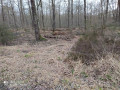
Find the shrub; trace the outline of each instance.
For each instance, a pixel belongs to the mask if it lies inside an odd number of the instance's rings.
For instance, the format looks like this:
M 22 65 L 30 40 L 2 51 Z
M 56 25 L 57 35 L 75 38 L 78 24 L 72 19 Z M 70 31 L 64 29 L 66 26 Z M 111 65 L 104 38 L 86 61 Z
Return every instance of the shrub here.
M 40 37 L 40 41 L 47 41 L 47 39 L 41 36 Z
M 65 61 L 68 60 L 76 61 L 81 60 L 82 62 L 83 63 L 87 65 L 91 65 L 89 64 L 94 63 L 94 61 L 98 60 L 102 58 L 105 58 L 108 53 L 113 53 L 119 55 L 120 53 L 120 40 L 115 41 L 117 40 L 112 36 L 105 35 L 101 36 L 99 33 L 99 32 L 92 31 L 88 33 L 81 37 L 72 49 L 72 51 L 71 51 L 69 56 L 68 57 Z
M 7 45 L 12 41 L 14 37 L 12 36 L 14 36 L 12 32 L 13 31 L 11 31 L 5 26 L 0 25 L 0 44 Z

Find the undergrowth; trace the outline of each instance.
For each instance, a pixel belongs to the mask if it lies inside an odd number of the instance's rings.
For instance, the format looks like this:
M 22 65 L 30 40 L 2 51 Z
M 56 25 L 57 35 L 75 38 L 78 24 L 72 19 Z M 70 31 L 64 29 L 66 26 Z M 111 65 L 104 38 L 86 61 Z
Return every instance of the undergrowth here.
M 103 35 L 103 36 L 99 34 L 100 33 L 95 31 L 91 31 L 86 34 L 82 36 L 82 39 L 81 37 L 72 49 L 72 50 L 69 54 L 68 58 L 64 61 L 68 60 L 72 60 L 77 61 L 81 59 L 83 61 L 81 62 L 87 65 L 90 65 L 90 63 L 95 62 L 93 61 L 98 60 L 105 57 L 108 53 L 120 54 L 120 38 L 119 40 L 120 36 L 119 38 L 116 34 L 117 37 L 113 38 L 113 36 L 105 35 Z
M 0 25 L 0 44 L 4 45 L 8 45 L 14 38 L 13 32 L 9 30 L 6 26 L 2 25 Z
M 65 59 L 65 63 L 66 61 L 69 65 L 69 69 L 72 70 L 74 70 L 74 73 L 72 72 L 73 75 L 71 75 L 80 79 L 82 78 L 86 80 L 85 83 L 87 83 L 89 87 L 89 82 L 93 83 L 95 85 L 94 87 L 99 87 L 100 89 L 107 90 L 117 90 L 119 89 L 120 81 L 120 55 L 120 36 L 116 32 L 113 34 L 109 34 L 107 33 L 111 31 L 105 31 L 104 35 L 100 35 L 99 32 L 95 31 L 90 31 L 90 32 L 82 36 L 75 45 L 72 49 L 72 50 L 69 54 L 68 58 Z M 92 87 L 94 86 L 90 86 L 90 88 L 94 88 Z

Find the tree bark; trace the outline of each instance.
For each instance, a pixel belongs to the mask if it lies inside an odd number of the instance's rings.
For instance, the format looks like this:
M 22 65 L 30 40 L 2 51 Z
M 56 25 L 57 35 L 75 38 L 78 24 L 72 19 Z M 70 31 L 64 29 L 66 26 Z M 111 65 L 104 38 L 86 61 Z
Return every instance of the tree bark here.
M 30 17 L 31 21 L 30 20 L 31 23 L 29 24 L 33 26 L 32 20 L 33 21 L 32 17 L 32 13 L 31 8 L 30 1 L 28 0 L 28 5 Z
M 35 5 L 35 1 L 33 0 L 31 0 L 31 5 L 32 13 L 33 21 L 32 19 L 33 25 L 33 27 L 35 31 L 35 35 L 36 41 L 39 41 L 41 37 L 39 30 L 38 22 L 37 17 L 36 9 Z
M 84 29 L 86 30 L 87 29 L 86 26 L 86 0 L 84 0 Z
M 119 19 L 119 23 L 120 21 L 120 0 L 118 0 L 118 9 Z
M 42 21 L 43 31 L 45 29 L 44 18 L 43 9 L 42 0 L 40 0 L 40 4 L 42 17 Z
M 55 24 L 55 0 L 52 0 L 52 7 L 53 15 L 53 19 L 52 24 L 53 32 L 55 32 L 56 25 Z
M 22 0 L 20 0 L 20 11 L 22 23 L 23 28 L 25 25 L 24 13 L 23 4 Z
M 107 20 L 108 16 L 108 10 L 109 0 L 107 0 L 106 5 L 106 9 L 105 16 L 104 27 L 106 27 Z
M 5 21 L 5 17 L 4 12 L 3 1 L 4 0 L 1 0 L 1 6 L 2 16 L 3 24 Z
M 70 0 L 68 0 L 68 29 L 70 26 Z
M 61 0 L 60 2 L 59 7 L 59 28 L 61 28 L 61 6 L 60 8 L 61 4 Z
M 72 25 L 71 25 L 73 29 L 73 1 L 74 0 L 71 0 L 71 23 Z
M 14 26 L 17 30 L 17 22 L 16 24 L 17 21 L 15 15 L 14 8 L 12 3 L 11 0 L 10 0 L 10 4 L 12 9 L 12 13 L 14 22 Z

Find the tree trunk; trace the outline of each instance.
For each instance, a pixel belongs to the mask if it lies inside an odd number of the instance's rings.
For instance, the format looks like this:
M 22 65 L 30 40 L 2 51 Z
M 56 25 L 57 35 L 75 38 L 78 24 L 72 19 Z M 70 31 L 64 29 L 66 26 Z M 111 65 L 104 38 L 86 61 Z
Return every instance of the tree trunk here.
M 14 8 L 12 3 L 11 0 L 10 0 L 10 4 L 12 9 L 12 13 L 14 22 L 14 26 L 17 30 L 17 22 L 16 24 L 17 21 L 15 15 Z
M 68 29 L 70 25 L 70 0 L 68 0 Z
M 120 21 L 120 0 L 118 0 L 118 9 L 119 19 L 119 23 Z
M 28 0 L 28 5 L 30 17 L 31 21 L 30 20 L 31 23 L 29 24 L 33 26 L 32 19 L 33 21 L 32 17 L 32 13 L 30 3 L 30 1 Z
M 25 23 L 24 17 L 23 8 L 23 4 L 22 0 L 20 0 L 20 11 L 22 20 L 23 28 L 24 26 L 24 21 Z
M 106 5 L 106 9 L 105 16 L 104 27 L 106 28 L 107 19 L 108 15 L 108 10 L 109 0 L 107 0 Z
M 3 1 L 4 0 L 1 0 L 1 6 L 2 16 L 3 24 L 5 21 L 5 17 L 4 12 Z
M 79 3 L 78 8 L 78 26 L 80 29 L 80 0 L 79 0 L 78 5 Z
M 44 18 L 43 9 L 42 0 L 40 0 L 41 11 L 42 17 L 42 21 L 43 31 L 45 29 Z
M 10 16 L 9 5 L 7 1 L 7 9 L 8 21 L 8 26 L 10 29 L 11 25 Z
M 52 14 L 50 1 L 52 0 L 49 0 L 49 7 L 50 19 L 50 26 L 52 26 Z
M 53 17 L 53 23 L 52 24 L 53 32 L 55 32 L 55 26 L 56 28 L 55 21 L 55 0 L 52 0 L 52 5 Z
M 35 35 L 36 41 L 39 41 L 41 36 L 39 30 L 38 22 L 37 17 L 36 9 L 35 5 L 35 1 L 33 0 L 31 0 L 31 5 L 32 13 L 33 21 L 32 19 L 33 25 L 33 27 L 35 31 Z
M 71 23 L 72 25 L 71 25 L 73 29 L 73 1 L 74 0 L 71 0 Z
M 103 0 L 101 0 L 101 34 L 103 34 L 104 24 L 104 20 L 103 7 Z
M 86 0 L 84 0 L 84 29 L 86 30 L 87 29 L 86 26 Z
M 61 11 L 61 7 L 60 9 L 61 4 L 61 0 L 59 6 L 59 28 L 61 28 L 61 12 L 60 14 Z

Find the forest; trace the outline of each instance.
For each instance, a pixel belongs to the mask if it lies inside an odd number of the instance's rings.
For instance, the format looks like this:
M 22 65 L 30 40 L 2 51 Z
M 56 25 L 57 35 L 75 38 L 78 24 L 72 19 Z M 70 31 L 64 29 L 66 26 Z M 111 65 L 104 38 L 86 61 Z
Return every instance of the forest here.
M 0 0 L 0 90 L 120 90 L 120 0 Z

